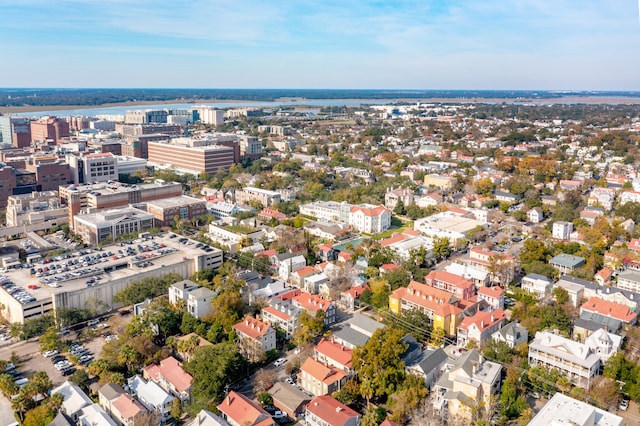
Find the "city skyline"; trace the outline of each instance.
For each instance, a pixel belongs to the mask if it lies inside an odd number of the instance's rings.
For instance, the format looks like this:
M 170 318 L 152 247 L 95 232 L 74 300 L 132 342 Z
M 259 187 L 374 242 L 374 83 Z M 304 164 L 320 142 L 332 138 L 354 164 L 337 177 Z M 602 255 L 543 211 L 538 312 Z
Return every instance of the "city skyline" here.
M 182 87 L 426 89 L 623 90 L 640 90 L 639 59 L 632 48 L 640 42 L 638 3 L 630 0 L 582 1 L 505 0 L 495 4 L 465 1 L 407 1 L 381 2 L 348 1 L 267 3 L 255 1 L 236 2 L 198 1 L 177 5 L 172 2 L 139 0 L 106 2 L 67 0 L 52 3 L 38 0 L 0 2 L 4 17 L 0 25 L 5 67 L 0 72 L 3 87 Z

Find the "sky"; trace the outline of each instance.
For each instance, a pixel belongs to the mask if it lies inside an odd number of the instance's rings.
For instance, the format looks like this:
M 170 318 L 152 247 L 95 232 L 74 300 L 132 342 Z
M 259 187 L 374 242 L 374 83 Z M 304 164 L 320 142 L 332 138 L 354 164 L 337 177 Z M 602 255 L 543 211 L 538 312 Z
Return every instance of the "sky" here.
M 395 0 L 391 1 L 337 0 L 189 0 L 0 0 L 0 87 L 265 88 L 551 90 L 640 90 L 640 0 Z

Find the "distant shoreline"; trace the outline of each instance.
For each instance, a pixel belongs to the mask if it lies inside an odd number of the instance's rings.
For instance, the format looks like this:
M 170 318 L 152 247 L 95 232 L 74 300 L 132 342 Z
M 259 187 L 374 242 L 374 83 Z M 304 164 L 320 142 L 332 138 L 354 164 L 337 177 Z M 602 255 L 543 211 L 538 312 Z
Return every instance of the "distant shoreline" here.
M 369 104 L 373 101 L 383 104 L 397 103 L 447 103 L 451 104 L 462 103 L 513 103 L 542 105 L 547 104 L 629 104 L 640 105 L 640 97 L 612 96 L 564 96 L 556 98 L 501 98 L 465 97 L 453 98 L 449 97 L 431 98 L 421 98 L 365 99 L 361 99 Z M 97 105 L 57 105 L 23 106 L 0 107 L 0 114 L 14 114 L 44 111 L 61 111 L 83 109 L 96 109 L 127 106 L 136 107 L 141 107 L 153 105 L 163 105 L 181 103 L 186 103 L 195 105 L 225 103 L 236 103 L 240 105 L 251 106 L 257 103 L 289 101 L 290 100 L 300 102 L 299 106 L 303 106 L 306 100 L 313 101 L 314 99 L 284 97 L 271 101 L 261 101 L 218 99 L 203 99 L 193 100 L 177 99 L 157 101 L 133 101 L 109 103 Z M 360 99 L 332 99 L 352 102 Z

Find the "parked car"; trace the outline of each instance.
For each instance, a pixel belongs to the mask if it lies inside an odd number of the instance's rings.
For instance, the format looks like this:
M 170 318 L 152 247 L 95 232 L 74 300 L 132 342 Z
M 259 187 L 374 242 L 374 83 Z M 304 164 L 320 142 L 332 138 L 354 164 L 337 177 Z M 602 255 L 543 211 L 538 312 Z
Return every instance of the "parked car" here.
M 56 355 L 59 353 L 57 350 L 48 350 L 43 353 L 43 356 L 48 358 Z
M 618 408 L 623 411 L 625 411 L 627 410 L 629 405 L 629 401 L 627 400 L 622 400 L 619 404 Z
M 287 359 L 285 358 L 280 358 L 276 360 L 273 365 L 276 367 L 279 367 L 283 365 L 287 362 Z

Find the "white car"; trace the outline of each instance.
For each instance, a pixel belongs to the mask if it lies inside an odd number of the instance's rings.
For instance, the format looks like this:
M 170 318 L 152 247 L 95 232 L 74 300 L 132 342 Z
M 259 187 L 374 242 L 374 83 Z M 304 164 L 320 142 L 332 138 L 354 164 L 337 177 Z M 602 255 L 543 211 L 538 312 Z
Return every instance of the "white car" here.
M 57 350 L 48 350 L 43 353 L 43 356 L 48 358 L 56 355 L 59 353 Z
M 276 360 L 273 365 L 276 367 L 279 367 L 283 365 L 287 362 L 287 359 L 285 358 L 280 358 Z
M 625 411 L 627 410 L 629 405 L 629 401 L 627 400 L 622 400 L 619 404 L 618 408 L 623 411 Z
M 95 320 L 91 320 L 87 322 L 87 326 L 91 327 L 92 326 L 99 324 L 100 320 L 98 319 L 93 319 Z

